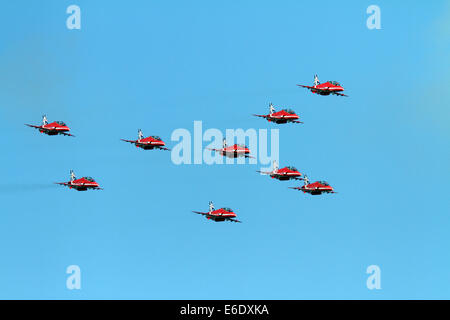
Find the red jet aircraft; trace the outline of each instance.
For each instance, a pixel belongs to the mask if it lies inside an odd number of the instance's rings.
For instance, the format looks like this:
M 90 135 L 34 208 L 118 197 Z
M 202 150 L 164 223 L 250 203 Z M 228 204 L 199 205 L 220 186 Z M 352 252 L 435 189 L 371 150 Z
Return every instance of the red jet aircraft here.
M 247 158 L 255 158 L 250 155 L 249 156 L 250 151 L 248 147 L 244 145 L 239 144 L 235 144 L 232 146 L 227 147 L 226 139 L 223 139 L 223 148 L 221 149 L 217 149 L 207 148 L 208 150 L 212 150 L 218 152 L 223 156 L 230 158 L 236 158 L 242 156 L 246 157 Z
M 166 148 L 164 143 L 160 137 L 156 136 L 151 136 L 144 138 L 142 131 L 139 128 L 138 133 L 138 140 L 130 140 L 120 139 L 123 141 L 135 144 L 135 146 L 141 148 L 145 150 L 150 150 L 155 149 L 166 150 L 170 151 L 170 149 Z
M 192 211 L 195 213 L 203 215 L 209 220 L 212 220 L 216 222 L 227 221 L 236 222 L 240 223 L 242 222 L 236 219 L 236 215 L 231 208 L 221 208 L 217 210 L 216 211 L 213 204 L 211 200 L 209 203 L 209 212 L 204 212 Z
M 89 189 L 98 190 L 102 190 L 104 189 L 100 188 L 98 183 L 91 177 L 83 177 L 79 179 L 76 179 L 76 177 L 73 171 L 71 169 L 70 173 L 71 179 L 69 182 L 55 183 L 60 185 L 67 186 L 71 189 L 73 188 L 74 189 L 78 191 L 85 191 Z
M 267 119 L 267 121 L 276 123 L 277 124 L 282 124 L 290 122 L 295 123 L 304 123 L 300 121 L 299 122 L 299 117 L 293 110 L 289 109 L 283 109 L 280 111 L 276 112 L 274 107 L 272 103 L 270 103 L 269 107 L 270 113 L 267 115 L 260 115 L 254 114 L 254 116 L 261 117 Z
M 49 124 L 45 115 L 44 115 L 42 120 L 43 124 L 40 126 L 25 124 L 26 125 L 30 127 L 38 129 L 40 132 L 51 136 L 60 134 L 73 137 L 75 136 L 69 133 L 70 129 L 65 123 L 61 121 L 57 121 L 50 123 Z
M 344 91 L 344 89 L 338 82 L 334 81 L 328 81 L 324 83 L 320 83 L 318 78 L 315 74 L 314 81 L 314 85 L 312 86 L 298 85 L 298 86 L 310 89 L 311 91 L 312 92 L 321 95 L 328 95 L 332 94 L 340 96 L 344 96 L 348 96 L 340 92 Z
M 270 175 L 271 178 L 277 179 L 281 181 L 284 181 L 294 179 L 302 180 L 301 176 L 303 175 L 294 167 L 290 166 L 289 166 L 279 169 L 276 161 L 273 161 L 273 169 L 271 172 L 257 171 L 258 172 L 262 174 L 266 174 Z
M 304 192 L 305 193 L 309 193 L 312 195 L 319 195 L 323 193 L 337 193 L 333 191 L 335 190 L 326 182 L 324 181 L 317 181 L 309 184 L 309 180 L 307 176 L 305 175 L 303 179 L 305 184 L 301 187 L 289 187 L 292 189 L 300 190 Z

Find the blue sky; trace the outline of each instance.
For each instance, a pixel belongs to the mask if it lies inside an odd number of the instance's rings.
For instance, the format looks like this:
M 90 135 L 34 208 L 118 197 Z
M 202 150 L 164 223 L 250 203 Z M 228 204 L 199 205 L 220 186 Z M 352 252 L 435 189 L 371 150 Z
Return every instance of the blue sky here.
M 132 1 L 16 1 L 3 4 L 0 14 L 0 87 L 1 147 L 0 299 L 450 299 L 449 139 L 450 135 L 449 63 L 450 9 L 449 2 L 355 1 L 248 1 L 232 4 L 214 1 Z M 134 138 L 139 127 L 148 135 L 160 135 L 171 148 L 170 134 L 179 127 L 193 131 L 193 120 L 201 120 L 204 128 L 280 129 L 280 165 L 293 165 L 316 180 L 327 180 L 340 193 L 313 197 L 286 188 L 297 183 L 275 181 L 257 174 L 258 165 L 173 165 L 169 152 L 139 150 L 118 140 Z M 277 126 L 250 115 L 265 112 L 269 102 L 295 109 L 306 124 Z M 310 84 L 316 72 L 321 80 L 337 80 L 344 85 L 350 98 L 316 96 L 295 86 L 299 83 Z M 208 201 L 234 209 L 244 224 L 213 223 L 194 214 L 190 210 L 207 210 Z M 39 123 L 44 112 L 50 120 L 66 120 L 76 137 L 48 137 L 22 124 Z M 51 185 L 67 179 L 70 168 L 79 176 L 92 175 L 105 188 L 99 192 L 78 192 Z M 66 29 L 66 7 L 75 3 L 81 7 L 81 30 Z M 67 290 L 65 270 L 70 264 L 81 267 L 81 290 Z M 366 289 L 366 267 L 374 264 L 381 267 L 381 290 Z M 373 3 L 381 8 L 381 30 L 368 30 L 366 8 Z

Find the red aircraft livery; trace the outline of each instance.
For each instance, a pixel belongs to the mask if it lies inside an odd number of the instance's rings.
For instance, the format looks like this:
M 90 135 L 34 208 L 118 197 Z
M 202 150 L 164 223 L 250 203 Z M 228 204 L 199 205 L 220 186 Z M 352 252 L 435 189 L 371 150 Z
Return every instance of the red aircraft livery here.
M 344 89 L 338 82 L 334 81 L 328 81 L 324 83 L 320 83 L 318 78 L 315 74 L 314 81 L 314 86 L 297 85 L 304 88 L 307 88 L 311 90 L 311 92 L 321 95 L 328 95 L 332 94 L 340 96 L 348 96 L 340 92 L 344 91 Z
M 211 200 L 209 203 L 209 212 L 204 212 L 192 211 L 195 213 L 203 215 L 209 220 L 212 220 L 216 222 L 227 221 L 236 222 L 240 223 L 242 222 L 236 219 L 236 215 L 231 208 L 221 208 L 217 210 L 216 211 L 213 204 Z
M 248 147 L 244 145 L 239 144 L 235 144 L 232 146 L 227 146 L 226 140 L 224 138 L 223 143 L 223 148 L 221 149 L 217 149 L 207 148 L 208 150 L 212 150 L 218 152 L 223 156 L 230 158 L 235 158 L 243 156 L 247 158 L 255 158 L 250 155 L 250 151 Z
M 71 179 L 69 182 L 55 183 L 57 184 L 67 186 L 71 189 L 73 188 L 74 189 L 78 191 L 85 191 L 89 189 L 98 190 L 104 190 L 98 186 L 100 185 L 92 178 L 90 177 L 83 177 L 77 180 L 74 173 L 71 169 L 70 173 Z
M 138 133 L 138 140 L 130 140 L 120 139 L 123 141 L 135 144 L 136 147 L 141 148 L 145 150 L 150 150 L 155 149 L 166 150 L 170 151 L 170 149 L 166 148 L 164 143 L 160 137 L 156 136 L 151 136 L 144 138 L 142 132 L 139 128 Z
M 317 181 L 309 184 L 309 180 L 307 176 L 305 175 L 303 179 L 305 184 L 301 187 L 289 187 L 292 189 L 300 190 L 304 192 L 305 193 L 309 193 L 312 195 L 319 195 L 323 193 L 337 193 L 333 191 L 335 190 L 326 182 L 324 181 Z
M 43 124 L 40 126 L 26 124 L 27 126 L 38 129 L 40 132 L 51 136 L 60 134 L 68 136 L 72 136 L 74 137 L 75 136 L 69 133 L 70 129 L 65 123 L 61 121 L 57 121 L 50 123 L 49 124 L 45 115 L 44 115 L 42 120 Z
M 262 174 L 266 174 L 270 175 L 271 178 L 277 179 L 281 181 L 284 181 L 294 179 L 302 180 L 304 178 L 301 178 L 302 175 L 295 167 L 289 166 L 279 169 L 276 161 L 273 161 L 273 170 L 269 172 L 261 171 L 256 171 Z
M 274 107 L 272 103 L 270 103 L 269 108 L 269 114 L 267 115 L 260 115 L 254 114 L 254 116 L 261 117 L 267 119 L 267 121 L 276 123 L 277 124 L 282 124 L 290 122 L 295 123 L 304 123 L 300 121 L 299 122 L 299 117 L 293 110 L 289 109 L 285 109 L 276 112 Z

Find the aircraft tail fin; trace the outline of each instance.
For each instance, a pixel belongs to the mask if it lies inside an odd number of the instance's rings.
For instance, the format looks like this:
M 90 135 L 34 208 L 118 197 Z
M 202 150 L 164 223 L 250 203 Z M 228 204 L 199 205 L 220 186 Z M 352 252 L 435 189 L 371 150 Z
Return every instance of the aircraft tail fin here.
M 269 106 L 270 115 L 272 115 L 275 111 L 275 109 L 272 103 L 270 103 Z
M 314 77 L 314 86 L 316 86 L 320 84 L 319 77 L 318 79 L 317 73 Z
M 138 140 L 144 139 L 143 138 L 143 134 L 141 129 L 138 129 Z
M 223 148 L 226 148 L 227 147 L 227 143 L 225 137 L 223 140 Z
M 48 121 L 46 115 L 43 115 L 42 117 L 42 121 L 43 125 L 47 125 L 48 123 Z
M 209 204 L 209 211 L 210 213 L 215 210 L 214 205 L 212 201 L 210 201 Z
M 76 178 L 75 174 L 73 170 L 70 170 L 70 177 L 71 181 L 74 181 Z
M 307 175 L 305 173 L 303 178 L 304 182 L 304 184 L 306 187 L 309 183 L 309 179 Z
M 276 160 L 274 160 L 273 163 L 273 171 L 276 172 L 277 171 L 279 167 L 278 168 L 278 164 Z

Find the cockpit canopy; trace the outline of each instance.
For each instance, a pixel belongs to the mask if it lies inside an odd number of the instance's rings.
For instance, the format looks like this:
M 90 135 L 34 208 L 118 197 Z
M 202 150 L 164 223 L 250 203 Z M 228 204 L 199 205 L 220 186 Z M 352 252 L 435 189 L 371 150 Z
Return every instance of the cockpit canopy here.
M 236 146 L 243 148 L 247 148 L 248 147 L 244 144 L 236 144 Z
M 285 109 L 281 110 L 284 111 L 290 114 L 295 114 L 295 112 L 291 109 Z
M 227 212 L 233 212 L 233 210 L 231 208 L 225 207 L 221 209 Z
M 85 177 L 83 178 L 90 182 L 95 182 L 95 180 L 91 177 Z
M 295 167 L 291 166 L 287 166 L 286 168 L 292 171 L 298 171 Z
M 328 81 L 329 83 L 335 86 L 340 86 L 340 83 L 336 81 Z
M 62 126 L 66 126 L 66 124 L 62 121 L 56 121 L 56 123 Z
M 156 140 L 161 141 L 161 138 L 158 136 L 152 136 L 150 137 Z
M 330 186 L 329 185 L 326 181 L 317 181 L 321 184 L 326 186 Z

